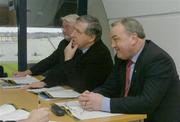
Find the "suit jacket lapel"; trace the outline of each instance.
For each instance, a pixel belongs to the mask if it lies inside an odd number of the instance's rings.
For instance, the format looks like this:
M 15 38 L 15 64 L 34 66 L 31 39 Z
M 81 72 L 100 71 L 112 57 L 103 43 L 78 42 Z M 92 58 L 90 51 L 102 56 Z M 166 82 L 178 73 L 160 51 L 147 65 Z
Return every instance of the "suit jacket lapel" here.
M 148 48 L 148 43 L 145 43 L 144 49 L 142 51 L 137 60 L 135 64 L 134 70 L 132 76 L 130 89 L 129 91 L 129 95 L 132 95 L 132 93 L 135 94 L 138 92 L 141 92 L 138 90 L 142 90 L 142 87 L 144 83 L 144 79 L 143 75 L 144 77 L 143 73 L 145 73 L 145 65 L 146 55 L 145 57 L 147 46 Z

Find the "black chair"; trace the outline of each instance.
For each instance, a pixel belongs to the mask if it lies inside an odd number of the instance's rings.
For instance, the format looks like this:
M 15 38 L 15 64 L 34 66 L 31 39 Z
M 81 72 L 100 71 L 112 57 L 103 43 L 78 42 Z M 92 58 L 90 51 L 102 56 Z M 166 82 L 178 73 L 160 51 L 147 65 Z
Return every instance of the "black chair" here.
M 0 77 L 7 77 L 8 76 L 7 73 L 4 72 L 4 70 L 3 66 L 0 66 Z

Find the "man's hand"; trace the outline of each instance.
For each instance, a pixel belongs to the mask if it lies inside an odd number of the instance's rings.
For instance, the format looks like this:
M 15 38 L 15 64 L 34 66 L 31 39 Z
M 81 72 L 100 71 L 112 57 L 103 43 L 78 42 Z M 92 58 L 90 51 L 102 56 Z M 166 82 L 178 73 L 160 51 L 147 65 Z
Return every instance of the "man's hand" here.
M 67 61 L 73 58 L 76 51 L 78 47 L 78 45 L 77 44 L 73 44 L 73 40 L 71 40 L 69 44 L 67 46 L 64 51 L 64 57 L 65 55 L 64 59 L 65 57 L 65 61 Z
M 88 101 L 86 97 L 89 93 L 90 94 L 91 93 L 87 90 L 81 94 L 78 99 L 80 104 L 83 109 L 84 105 L 85 107 L 87 102 Z
M 40 109 L 36 109 L 32 111 L 27 119 L 19 121 L 17 122 L 48 122 L 49 120 L 48 116 L 49 114 L 48 110 L 50 109 L 46 108 L 38 108 Z
M 101 110 L 103 96 L 97 93 L 89 92 L 90 91 L 85 91 L 85 92 L 81 94 L 79 98 L 79 102 L 83 109 L 91 111 L 94 110 Z
M 25 77 L 27 75 L 31 75 L 33 73 L 29 70 L 25 70 L 27 71 L 19 72 L 14 73 L 14 77 Z
M 23 87 L 21 88 L 23 89 L 36 88 L 43 88 L 46 84 L 43 82 L 35 82 L 33 83 L 32 83 L 28 85 L 26 85 Z

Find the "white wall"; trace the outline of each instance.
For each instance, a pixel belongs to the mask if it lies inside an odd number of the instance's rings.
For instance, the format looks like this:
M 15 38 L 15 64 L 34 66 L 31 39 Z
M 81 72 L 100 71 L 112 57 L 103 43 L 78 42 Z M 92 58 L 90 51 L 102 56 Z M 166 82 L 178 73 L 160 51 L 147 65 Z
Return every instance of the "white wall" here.
M 166 50 L 173 58 L 176 64 L 179 75 L 180 73 L 180 57 L 178 53 L 179 51 L 180 53 L 180 0 L 102 0 L 106 12 L 107 18 L 110 24 L 111 23 L 121 17 L 130 16 L 128 17 L 133 17 L 138 20 L 143 24 L 147 37 L 147 38 L 152 40 L 156 43 L 162 48 Z
M 107 14 L 108 19 L 115 19 L 120 17 L 129 16 L 142 16 L 158 14 L 162 14 L 171 13 L 180 12 L 180 0 L 102 0 L 104 5 L 105 10 Z

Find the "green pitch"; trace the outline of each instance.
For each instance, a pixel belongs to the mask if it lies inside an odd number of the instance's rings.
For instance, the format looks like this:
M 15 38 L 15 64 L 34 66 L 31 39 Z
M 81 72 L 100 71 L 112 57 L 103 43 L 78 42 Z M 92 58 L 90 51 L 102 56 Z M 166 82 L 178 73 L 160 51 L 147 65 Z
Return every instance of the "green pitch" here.
M 14 74 L 13 73 L 17 71 L 17 63 L 2 63 L 4 64 L 0 64 L 4 67 L 5 72 L 8 73 L 8 77 L 10 77 Z

